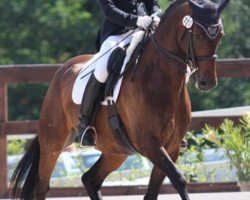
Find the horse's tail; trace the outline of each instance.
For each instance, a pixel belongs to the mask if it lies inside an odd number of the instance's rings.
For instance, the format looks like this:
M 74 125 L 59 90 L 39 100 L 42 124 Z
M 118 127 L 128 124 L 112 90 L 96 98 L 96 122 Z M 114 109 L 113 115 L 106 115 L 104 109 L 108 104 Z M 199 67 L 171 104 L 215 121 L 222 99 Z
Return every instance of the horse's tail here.
M 27 150 L 26 154 L 24 155 L 18 164 L 12 176 L 11 181 L 11 185 L 12 199 L 33 199 L 33 196 L 35 188 L 35 182 L 37 178 L 38 174 L 39 161 L 40 155 L 40 147 L 38 139 L 36 136 Z

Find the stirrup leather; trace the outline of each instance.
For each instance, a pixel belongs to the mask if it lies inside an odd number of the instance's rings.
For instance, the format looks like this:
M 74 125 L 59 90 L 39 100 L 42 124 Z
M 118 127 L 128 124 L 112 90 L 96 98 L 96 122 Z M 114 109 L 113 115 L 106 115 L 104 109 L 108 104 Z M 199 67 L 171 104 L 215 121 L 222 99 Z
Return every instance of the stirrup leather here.
M 93 126 L 89 126 L 83 125 L 85 129 L 81 136 L 80 143 L 80 147 L 86 147 L 81 144 L 83 144 L 84 136 L 87 130 L 92 129 L 94 132 L 94 137 L 93 135 L 94 140 L 94 144 L 96 144 L 97 137 L 97 133 L 95 127 Z

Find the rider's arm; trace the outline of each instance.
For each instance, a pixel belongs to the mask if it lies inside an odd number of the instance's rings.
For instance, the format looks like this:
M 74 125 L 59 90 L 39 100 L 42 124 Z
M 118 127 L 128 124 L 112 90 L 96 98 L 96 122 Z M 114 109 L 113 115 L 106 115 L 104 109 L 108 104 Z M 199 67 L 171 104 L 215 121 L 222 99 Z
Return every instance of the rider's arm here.
M 114 23 L 118 24 L 122 26 L 131 28 L 132 26 L 133 28 L 137 27 L 136 21 L 137 23 L 138 16 L 125 12 L 115 6 L 113 0 L 98 0 L 102 10 L 106 18 Z

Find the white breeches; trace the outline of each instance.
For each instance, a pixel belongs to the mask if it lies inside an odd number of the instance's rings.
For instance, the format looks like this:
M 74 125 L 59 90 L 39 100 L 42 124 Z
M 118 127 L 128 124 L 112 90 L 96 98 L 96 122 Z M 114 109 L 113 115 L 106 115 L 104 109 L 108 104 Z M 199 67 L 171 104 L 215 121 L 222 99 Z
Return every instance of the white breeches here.
M 96 68 L 94 72 L 94 74 L 96 78 L 99 82 L 105 83 L 108 77 L 108 72 L 107 67 L 109 58 L 111 54 L 116 48 L 117 47 L 123 47 L 130 43 L 133 36 L 133 34 L 130 34 L 134 31 L 129 31 L 121 35 L 116 35 L 108 37 L 103 43 L 100 49 L 100 52 L 98 53 L 101 57 L 95 62 Z

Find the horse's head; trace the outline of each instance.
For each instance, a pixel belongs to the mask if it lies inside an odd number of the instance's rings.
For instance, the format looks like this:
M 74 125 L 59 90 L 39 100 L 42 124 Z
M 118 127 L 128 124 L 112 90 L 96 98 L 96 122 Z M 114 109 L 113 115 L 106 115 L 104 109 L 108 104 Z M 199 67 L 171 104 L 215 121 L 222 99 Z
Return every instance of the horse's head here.
M 195 76 L 192 76 L 192 80 L 196 82 L 195 83 L 196 88 L 202 91 L 208 91 L 213 88 L 217 85 L 216 66 L 215 61 L 217 57 L 216 52 L 217 47 L 221 38 L 223 34 L 223 28 L 222 23 L 220 17 L 221 12 L 229 2 L 231 0 L 221 0 L 221 2 L 217 4 L 210 1 L 204 0 L 188 0 L 189 5 L 188 12 L 191 15 L 185 15 L 182 22 L 181 27 L 182 30 L 179 32 L 178 39 L 179 46 L 181 50 L 186 57 L 191 66 L 196 68 Z

